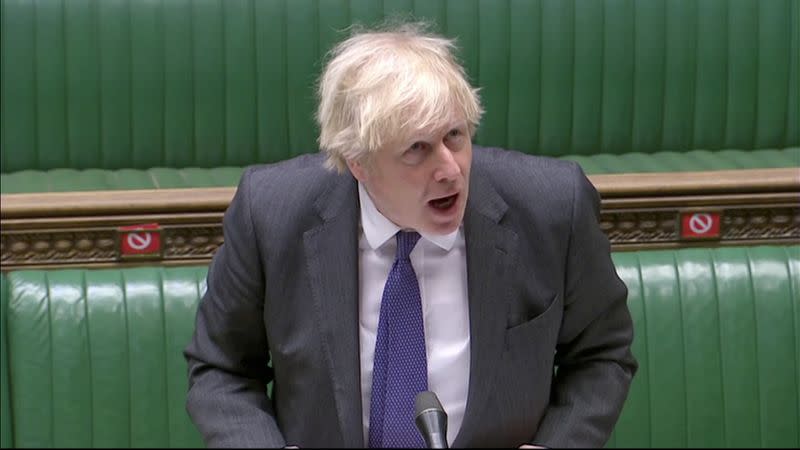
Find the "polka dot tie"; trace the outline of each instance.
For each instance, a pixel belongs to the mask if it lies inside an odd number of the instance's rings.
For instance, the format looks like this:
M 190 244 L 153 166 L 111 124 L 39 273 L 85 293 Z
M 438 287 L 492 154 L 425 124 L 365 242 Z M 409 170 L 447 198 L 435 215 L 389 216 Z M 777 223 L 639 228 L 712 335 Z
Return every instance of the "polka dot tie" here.
M 419 284 L 410 260 L 409 255 L 420 237 L 419 233 L 399 231 L 397 235 L 397 254 L 384 289 L 380 310 L 374 361 L 369 432 L 369 448 L 404 447 L 424 448 L 425 443 L 414 422 L 415 397 L 419 392 L 428 390 L 427 371 L 427 361 Z

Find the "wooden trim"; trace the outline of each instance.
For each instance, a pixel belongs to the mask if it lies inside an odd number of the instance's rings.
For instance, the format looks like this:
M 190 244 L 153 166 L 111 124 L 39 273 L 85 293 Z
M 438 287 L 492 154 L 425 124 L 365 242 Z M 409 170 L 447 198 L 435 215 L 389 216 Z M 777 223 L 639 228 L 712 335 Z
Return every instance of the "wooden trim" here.
M 10 230 L 34 230 L 109 227 L 114 227 L 147 223 L 168 223 L 174 225 L 184 224 L 189 225 L 201 223 L 221 223 L 224 212 L 205 213 L 141 214 L 109 215 L 66 217 L 39 217 L 6 219 L 2 220 L 3 231 Z
M 6 271 L 19 268 L 96 267 L 114 267 L 144 265 L 207 264 L 223 240 L 222 218 L 236 188 L 80 192 L 43 194 L 13 194 L 0 196 L 0 270 Z M 790 244 L 800 244 L 800 169 L 761 169 L 736 171 L 606 175 L 590 176 L 602 198 L 600 224 L 615 251 L 707 246 Z M 123 254 L 121 241 L 127 227 L 151 224 L 157 227 L 159 246 L 158 252 L 138 255 Z M 710 238 L 690 239 L 683 235 L 682 221 L 695 214 L 711 214 L 718 218 L 719 232 Z
M 161 213 L 168 214 L 198 212 L 224 212 L 235 193 L 235 187 L 218 188 L 94 191 L 47 193 L 7 194 L 0 196 L 0 215 L 1 219 L 47 217 L 65 217 L 110 215 L 114 216 L 141 213 Z M 589 179 L 596 187 L 602 198 L 643 198 L 681 196 L 689 194 L 696 196 L 702 195 L 800 192 L 800 168 L 764 169 L 684 172 L 590 175 Z
M 761 193 L 798 192 L 800 188 L 800 168 L 789 168 L 705 171 L 689 172 L 638 173 L 591 175 L 589 178 L 604 198 L 668 196 L 682 195 Z
M 224 212 L 234 195 L 236 188 L 226 187 L 220 188 L 129 190 L 93 191 L 46 193 L 7 194 L 0 196 L 0 210 L 2 219 L 45 217 L 67 217 L 108 215 L 113 216 L 141 213 L 153 214 L 158 213 L 169 214 L 199 212 Z
M 601 202 L 604 210 L 641 208 L 650 210 L 665 207 L 672 207 L 678 205 L 683 207 L 726 206 L 731 206 L 749 204 L 764 204 L 793 203 L 800 204 L 800 189 L 796 192 L 774 193 L 732 194 L 719 194 L 687 195 L 681 196 L 675 195 L 660 197 L 648 197 L 638 196 L 610 198 L 603 198 Z

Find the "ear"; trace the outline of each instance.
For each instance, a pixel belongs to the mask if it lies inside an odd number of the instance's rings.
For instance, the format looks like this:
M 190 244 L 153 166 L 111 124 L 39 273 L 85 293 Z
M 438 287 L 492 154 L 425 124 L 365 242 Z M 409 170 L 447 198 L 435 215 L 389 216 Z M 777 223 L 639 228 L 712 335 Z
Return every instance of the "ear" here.
M 367 176 L 367 169 L 364 164 L 356 160 L 346 160 L 346 163 L 352 175 L 359 181 L 363 183 Z

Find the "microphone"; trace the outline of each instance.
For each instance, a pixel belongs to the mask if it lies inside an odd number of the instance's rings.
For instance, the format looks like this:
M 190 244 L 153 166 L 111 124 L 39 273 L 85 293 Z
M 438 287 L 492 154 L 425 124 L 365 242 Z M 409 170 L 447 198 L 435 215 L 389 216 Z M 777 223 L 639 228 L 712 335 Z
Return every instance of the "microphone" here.
M 430 391 L 424 391 L 417 394 L 415 404 L 415 422 L 419 430 L 426 442 L 428 448 L 441 449 L 448 449 L 447 436 L 447 416 L 436 394 Z

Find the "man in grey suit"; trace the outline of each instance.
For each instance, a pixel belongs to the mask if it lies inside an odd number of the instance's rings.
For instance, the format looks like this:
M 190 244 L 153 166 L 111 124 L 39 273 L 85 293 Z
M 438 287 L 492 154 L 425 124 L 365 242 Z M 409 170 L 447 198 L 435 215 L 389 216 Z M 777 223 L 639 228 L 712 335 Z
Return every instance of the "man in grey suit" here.
M 471 140 L 482 113 L 479 98 L 452 55 L 453 43 L 412 24 L 389 30 L 358 32 L 334 48 L 320 81 L 318 118 L 322 153 L 246 169 L 224 219 L 225 243 L 216 253 L 208 273 L 208 289 L 198 309 L 194 335 L 185 352 L 189 368 L 188 412 L 210 447 L 407 447 L 423 445 L 414 423 L 414 396 L 422 390 L 435 392 L 448 416 L 447 441 L 451 447 L 583 447 L 604 446 L 618 418 L 638 365 L 630 351 L 633 334 L 626 289 L 611 263 L 609 242 L 598 225 L 599 195 L 577 164 L 500 149 L 473 147 Z

